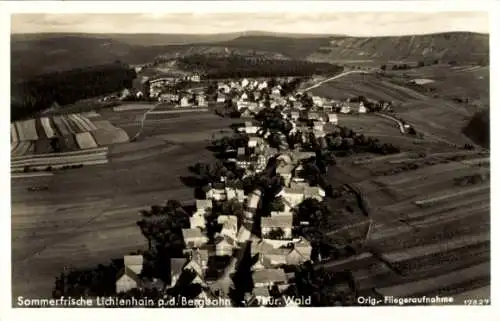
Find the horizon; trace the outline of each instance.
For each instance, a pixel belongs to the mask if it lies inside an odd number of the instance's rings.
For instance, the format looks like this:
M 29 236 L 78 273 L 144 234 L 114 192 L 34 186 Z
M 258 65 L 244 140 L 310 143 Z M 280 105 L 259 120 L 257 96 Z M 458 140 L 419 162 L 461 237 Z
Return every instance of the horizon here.
M 32 34 L 124 34 L 191 35 L 196 36 L 239 33 L 264 33 L 325 36 L 379 37 L 390 36 L 405 36 L 460 32 L 467 32 L 483 34 L 489 34 L 488 14 L 483 12 L 389 12 L 295 13 L 291 12 L 275 13 L 264 12 L 239 13 L 194 13 L 138 14 L 121 13 L 117 14 L 12 14 L 11 19 L 11 35 Z

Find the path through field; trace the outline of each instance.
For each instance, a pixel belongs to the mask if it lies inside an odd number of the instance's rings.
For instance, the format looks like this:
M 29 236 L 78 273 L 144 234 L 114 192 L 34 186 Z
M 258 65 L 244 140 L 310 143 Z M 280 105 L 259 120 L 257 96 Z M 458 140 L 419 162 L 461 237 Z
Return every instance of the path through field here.
M 323 84 L 340 78 L 351 74 L 368 74 L 368 72 L 366 71 L 356 70 L 352 70 L 350 71 L 344 72 L 335 76 L 328 78 L 317 83 L 303 90 L 304 92 L 318 87 Z

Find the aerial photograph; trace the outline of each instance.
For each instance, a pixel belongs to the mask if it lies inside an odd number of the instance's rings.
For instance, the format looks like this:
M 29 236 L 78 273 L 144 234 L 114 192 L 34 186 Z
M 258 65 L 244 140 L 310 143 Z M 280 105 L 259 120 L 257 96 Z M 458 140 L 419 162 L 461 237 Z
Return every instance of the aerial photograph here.
M 490 305 L 490 41 L 488 13 L 479 11 L 393 12 L 288 12 L 285 5 L 282 12 L 16 13 L 10 16 L 10 69 L 11 282 L 12 308 L 148 308 L 397 306 Z

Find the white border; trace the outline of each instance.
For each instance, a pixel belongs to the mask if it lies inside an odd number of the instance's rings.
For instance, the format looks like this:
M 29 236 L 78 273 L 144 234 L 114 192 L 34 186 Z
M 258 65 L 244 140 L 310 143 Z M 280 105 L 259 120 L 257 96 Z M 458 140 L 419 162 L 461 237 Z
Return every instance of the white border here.
M 195 310 L 187 309 L 162 311 L 156 310 L 85 309 L 80 311 L 69 309 L 12 309 L 10 289 L 11 280 L 10 257 L 10 177 L 8 145 L 9 127 L 6 123 L 9 118 L 10 93 L 9 62 L 10 13 L 95 13 L 220 12 L 322 12 L 328 11 L 345 12 L 350 11 L 383 12 L 490 11 L 491 104 L 491 123 L 498 119 L 499 85 L 495 80 L 500 71 L 498 61 L 500 53 L 497 46 L 500 42 L 498 28 L 500 5 L 491 1 L 454 1 L 422 2 L 418 1 L 339 1 L 335 2 L 271 1 L 238 1 L 130 2 L 99 1 L 79 2 L 35 2 L 27 1 L 0 3 L 0 19 L 2 46 L 0 61 L 2 73 L 0 95 L 2 102 L 1 114 L 6 126 L 1 126 L 2 176 L 0 192 L 4 209 L 1 213 L 0 220 L 2 253 L 1 257 L 0 306 L 0 320 L 33 320 L 40 319 L 55 320 L 98 319 L 109 318 L 122 320 L 179 318 L 194 319 L 235 320 L 246 319 L 259 320 L 265 318 L 299 319 L 320 317 L 345 321 L 381 317 L 386 319 L 405 320 L 437 319 L 442 320 L 451 317 L 455 320 L 489 320 L 498 319 L 498 314 L 493 311 L 495 306 L 485 307 L 369 308 L 241 309 L 211 309 Z M 491 246 L 493 251 L 498 248 L 496 223 L 495 223 L 499 200 L 492 196 L 492 232 Z M 495 284 L 497 267 L 497 256 L 492 255 L 492 284 Z M 492 195 L 497 189 L 496 184 L 498 176 L 493 167 L 492 174 Z M 496 145 L 494 139 L 498 134 L 499 129 L 491 126 L 492 145 Z M 494 168 L 498 154 L 493 146 L 491 156 Z M 500 298 L 492 285 L 492 299 Z

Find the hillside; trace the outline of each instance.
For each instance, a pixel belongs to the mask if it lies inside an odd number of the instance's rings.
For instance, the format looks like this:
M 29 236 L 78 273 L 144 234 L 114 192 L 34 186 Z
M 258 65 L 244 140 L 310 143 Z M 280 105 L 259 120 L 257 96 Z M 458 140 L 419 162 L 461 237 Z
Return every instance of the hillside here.
M 301 37 L 297 35 L 275 36 L 266 33 L 251 32 L 238 38 L 238 33 L 200 36 L 186 35 L 166 35 L 152 34 L 140 35 L 47 34 L 35 35 L 11 35 L 11 67 L 13 79 L 30 77 L 41 73 L 64 70 L 92 65 L 109 63 L 118 60 L 131 64 L 139 64 L 151 62 L 158 56 L 181 57 L 188 55 L 208 52 L 224 55 L 227 47 L 231 52 L 253 55 L 256 51 L 273 58 L 282 57 L 299 60 L 307 60 L 323 62 L 346 62 L 354 60 L 365 60 L 383 63 L 390 61 L 414 61 L 439 59 L 446 62 L 453 61 L 457 63 L 488 64 L 489 58 L 489 35 L 460 32 L 414 36 L 369 38 L 340 36 L 322 37 Z M 190 42 L 190 44 L 179 44 L 179 42 Z
M 317 60 L 371 59 L 381 61 L 409 61 L 432 60 L 455 61 L 460 64 L 465 62 L 483 64 L 488 64 L 489 58 L 489 35 L 461 32 L 454 32 L 454 33 L 393 37 L 378 37 L 368 38 L 346 37 L 332 37 L 329 45 L 321 49 L 322 52 L 317 51 L 307 58 Z

